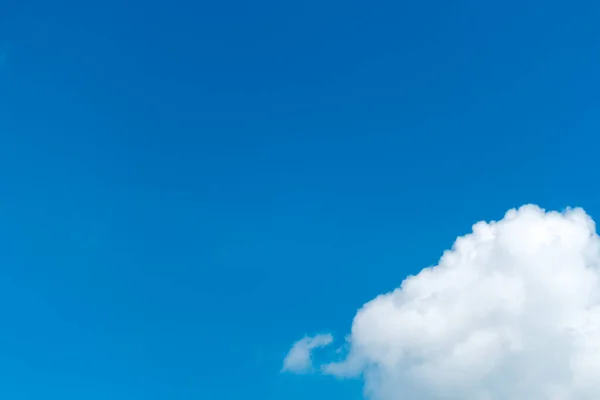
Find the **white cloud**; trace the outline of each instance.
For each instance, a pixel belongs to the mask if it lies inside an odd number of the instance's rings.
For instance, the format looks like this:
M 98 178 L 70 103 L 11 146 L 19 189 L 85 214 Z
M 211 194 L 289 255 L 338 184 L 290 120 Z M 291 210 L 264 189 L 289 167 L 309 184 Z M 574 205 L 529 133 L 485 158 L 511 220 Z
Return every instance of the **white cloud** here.
M 298 373 L 306 372 L 312 369 L 312 361 L 311 354 L 314 349 L 327 346 L 333 341 L 333 337 L 329 334 L 322 334 L 312 337 L 307 336 L 295 343 L 290 350 L 284 360 L 283 371 L 288 371 Z
M 365 393 L 374 400 L 428 400 L 451 399 L 478 400 L 596 400 L 600 391 L 600 241 L 591 218 L 581 208 L 562 212 L 546 212 L 533 204 L 508 212 L 500 222 L 474 224 L 472 233 L 457 239 L 452 249 L 445 253 L 438 264 L 408 278 L 395 291 L 379 296 L 362 307 L 355 316 L 348 341 L 349 351 L 342 361 L 323 365 L 323 373 L 339 376 L 360 376 L 365 380 Z

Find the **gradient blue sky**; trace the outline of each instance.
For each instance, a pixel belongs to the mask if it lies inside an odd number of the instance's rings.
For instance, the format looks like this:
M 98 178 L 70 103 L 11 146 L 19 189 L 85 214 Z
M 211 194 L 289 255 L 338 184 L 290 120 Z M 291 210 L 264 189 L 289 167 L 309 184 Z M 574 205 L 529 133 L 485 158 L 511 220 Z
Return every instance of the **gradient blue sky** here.
M 374 296 L 397 286 L 405 276 L 431 264 L 477 220 L 500 218 L 507 209 L 530 201 L 551 209 L 582 205 L 594 218 L 600 216 L 598 157 L 600 122 L 600 4 L 596 1 L 416 1 L 408 2 L 308 1 L 304 2 L 260 1 L 76 1 L 0 0 L 0 396 L 9 399 L 178 399 L 361 399 L 360 382 L 341 382 L 329 377 L 280 375 L 281 362 L 291 343 L 304 335 L 327 330 L 343 338 L 357 308 Z

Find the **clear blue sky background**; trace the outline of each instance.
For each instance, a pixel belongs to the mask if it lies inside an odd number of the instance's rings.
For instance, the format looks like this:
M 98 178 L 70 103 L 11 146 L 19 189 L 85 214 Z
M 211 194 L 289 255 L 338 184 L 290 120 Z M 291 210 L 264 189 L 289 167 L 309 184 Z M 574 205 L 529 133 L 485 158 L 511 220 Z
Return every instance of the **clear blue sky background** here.
M 600 4 L 596 1 L 399 1 L 381 3 L 349 1 L 79 1 L 0 0 L 0 397 L 16 400 L 43 399 L 360 399 L 360 383 L 279 374 L 282 360 L 291 343 L 305 334 L 331 330 L 340 340 L 347 332 L 356 309 L 374 296 L 397 286 L 405 276 L 437 261 L 442 251 L 477 220 L 500 218 L 507 209 L 530 201 L 552 209 L 582 205 L 594 217 L 600 217 L 598 150 L 600 143 Z

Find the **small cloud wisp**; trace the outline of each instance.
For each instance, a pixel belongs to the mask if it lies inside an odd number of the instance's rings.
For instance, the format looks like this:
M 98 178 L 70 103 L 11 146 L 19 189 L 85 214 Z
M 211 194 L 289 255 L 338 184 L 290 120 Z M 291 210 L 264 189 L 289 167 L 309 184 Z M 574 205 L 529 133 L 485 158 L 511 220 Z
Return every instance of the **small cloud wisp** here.
M 329 334 L 320 334 L 312 337 L 307 336 L 293 344 L 284 360 L 282 372 L 283 371 L 298 373 L 305 373 L 310 371 L 313 369 L 312 356 L 313 349 L 324 347 L 332 343 L 333 337 Z

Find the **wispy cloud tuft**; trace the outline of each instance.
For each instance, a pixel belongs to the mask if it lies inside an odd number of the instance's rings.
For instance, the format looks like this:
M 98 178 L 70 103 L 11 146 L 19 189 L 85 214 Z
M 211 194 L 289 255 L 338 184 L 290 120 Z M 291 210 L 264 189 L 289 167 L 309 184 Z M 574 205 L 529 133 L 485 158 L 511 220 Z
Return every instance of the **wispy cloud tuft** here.
M 284 360 L 282 371 L 286 371 L 298 373 L 308 372 L 313 369 L 311 353 L 314 349 L 324 347 L 332 343 L 333 337 L 329 334 L 322 334 L 311 337 L 307 336 L 295 343 L 290 350 Z

